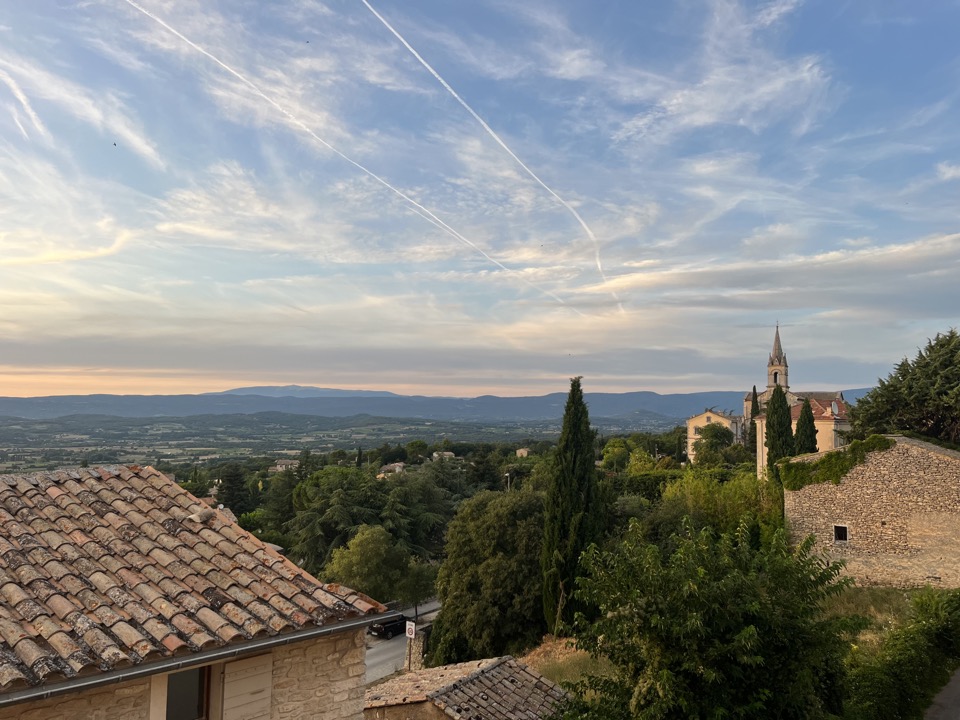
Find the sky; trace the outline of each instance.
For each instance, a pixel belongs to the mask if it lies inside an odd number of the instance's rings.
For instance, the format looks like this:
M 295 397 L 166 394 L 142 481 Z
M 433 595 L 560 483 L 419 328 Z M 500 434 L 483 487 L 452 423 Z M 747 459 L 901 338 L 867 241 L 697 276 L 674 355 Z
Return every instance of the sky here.
M 739 390 L 765 384 L 767 359 L 778 322 L 795 390 L 868 387 L 938 333 L 958 325 L 960 281 L 960 1 L 820 0 L 638 2 L 623 0 L 218 0 L 39 0 L 0 3 L 0 395 L 193 393 L 250 385 L 295 384 L 431 395 L 535 395 L 566 390 L 578 375 L 586 392 Z

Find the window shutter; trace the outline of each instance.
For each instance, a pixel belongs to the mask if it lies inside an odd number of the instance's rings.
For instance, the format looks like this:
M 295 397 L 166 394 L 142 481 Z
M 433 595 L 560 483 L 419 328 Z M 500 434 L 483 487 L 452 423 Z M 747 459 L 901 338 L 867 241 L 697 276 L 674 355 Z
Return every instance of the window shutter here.
M 269 720 L 271 712 L 272 660 L 271 653 L 228 663 L 224 667 L 223 692 L 223 720 Z

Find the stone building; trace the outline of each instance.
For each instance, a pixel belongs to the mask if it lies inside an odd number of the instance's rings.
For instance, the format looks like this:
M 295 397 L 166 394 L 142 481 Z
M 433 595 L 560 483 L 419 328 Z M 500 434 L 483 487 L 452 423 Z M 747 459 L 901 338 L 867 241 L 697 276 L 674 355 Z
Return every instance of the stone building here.
M 893 448 L 867 454 L 865 462 L 855 467 L 837 484 L 828 483 L 809 485 L 797 491 L 785 491 L 785 517 L 792 538 L 797 541 L 809 535 L 814 535 L 818 549 L 826 552 L 830 558 L 846 560 L 845 572 L 855 578 L 858 584 L 910 587 L 928 584 L 952 588 L 960 587 L 960 453 L 920 441 L 896 436 Z M 790 462 L 813 462 L 822 454 L 798 457 Z
M 154 469 L 132 466 L 0 476 L 0 720 L 184 720 L 351 719 L 362 719 L 365 666 L 365 629 L 385 607 L 344 587 L 321 583 Z
M 565 694 L 561 688 L 524 664 L 508 656 L 426 669 L 402 675 L 366 691 L 364 720 L 514 720 L 521 718 L 532 720 L 551 717 Z
M 786 355 L 783 350 L 777 326 L 772 351 L 768 359 L 766 388 L 757 394 L 761 413 L 755 418 L 757 431 L 757 471 L 759 476 L 765 471 L 767 459 L 766 442 L 766 422 L 765 409 L 777 385 L 784 391 L 791 414 L 791 427 L 794 432 L 804 400 L 809 400 L 814 414 L 814 424 L 817 431 L 817 446 L 819 451 L 828 451 L 845 445 L 844 435 L 851 427 L 848 415 L 848 405 L 841 391 L 814 391 L 792 392 L 789 385 L 789 369 Z M 752 391 L 744 395 L 744 421 L 745 433 L 749 428 L 752 399 Z

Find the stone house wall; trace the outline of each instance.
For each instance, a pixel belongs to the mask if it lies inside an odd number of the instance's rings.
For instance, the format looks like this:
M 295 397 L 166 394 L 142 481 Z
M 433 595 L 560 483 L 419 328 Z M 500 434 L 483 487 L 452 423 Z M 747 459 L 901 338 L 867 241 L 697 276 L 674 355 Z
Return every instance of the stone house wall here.
M 100 687 L 72 694 L 68 694 L 39 701 L 29 701 L 19 704 L 0 708 L 0 720 L 150 720 L 150 688 L 151 682 L 149 678 L 142 678 L 137 680 Z
M 421 702 L 365 709 L 364 714 L 365 720 L 448 720 L 446 714 L 432 702 L 428 701 Z
M 296 643 L 274 649 L 271 720 L 361 720 L 363 716 L 365 673 L 365 630 L 361 629 L 329 636 L 312 642 Z
M 912 587 L 928 584 L 953 588 L 960 587 L 960 454 L 921 441 L 897 437 L 893 448 L 868 454 L 865 462 L 851 470 L 837 486 L 831 483 L 810 485 L 796 491 L 785 491 L 784 503 L 787 526 L 795 543 L 810 534 L 815 537 L 817 547 L 831 558 L 846 560 L 846 571 L 858 584 Z M 835 526 L 846 528 L 847 541 L 836 540 Z M 817 460 L 819 454 L 795 460 L 799 462 Z
M 272 679 L 270 713 L 271 720 L 360 720 L 363 716 L 365 670 L 365 632 L 361 629 L 277 647 L 272 650 Z M 151 717 L 151 678 L 141 678 L 136 680 L 107 685 L 80 692 L 0 708 L 0 720 L 163 720 L 165 712 L 155 703 Z

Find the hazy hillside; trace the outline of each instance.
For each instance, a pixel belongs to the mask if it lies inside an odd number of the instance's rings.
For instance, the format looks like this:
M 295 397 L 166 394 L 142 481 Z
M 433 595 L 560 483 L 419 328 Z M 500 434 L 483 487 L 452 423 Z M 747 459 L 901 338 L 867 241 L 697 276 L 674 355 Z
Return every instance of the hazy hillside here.
M 193 395 L 81 395 L 20 398 L 0 397 L 0 415 L 32 419 L 47 419 L 73 415 L 100 415 L 141 418 L 273 412 L 328 417 L 345 417 L 364 415 L 393 418 L 410 418 L 452 421 L 539 421 L 560 419 L 567 393 L 525 397 L 482 396 L 474 398 L 454 398 L 398 395 L 374 391 L 356 391 L 289 386 L 285 387 L 242 388 L 221 393 Z M 626 393 L 587 393 L 585 397 L 593 418 L 626 419 L 639 413 L 657 417 L 657 424 L 678 422 L 707 408 L 740 412 L 744 393 L 737 391 L 726 391 L 663 395 L 645 391 Z M 865 389 L 845 392 L 850 401 L 860 396 Z

